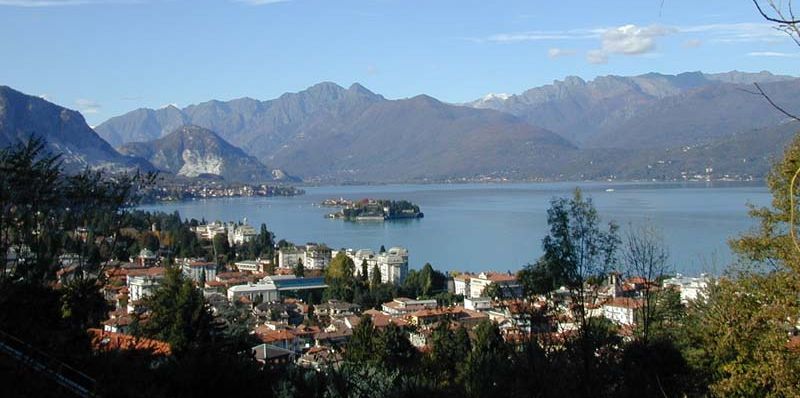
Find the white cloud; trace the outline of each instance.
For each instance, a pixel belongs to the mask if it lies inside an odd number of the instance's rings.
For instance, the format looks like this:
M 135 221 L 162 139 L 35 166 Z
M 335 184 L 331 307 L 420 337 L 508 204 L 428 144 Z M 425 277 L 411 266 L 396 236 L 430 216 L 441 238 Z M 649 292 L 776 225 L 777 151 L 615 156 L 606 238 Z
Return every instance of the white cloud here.
M 493 35 L 483 38 L 474 40 L 478 42 L 513 43 L 513 42 L 536 41 L 569 40 L 591 39 L 599 37 L 602 29 L 574 29 L 570 30 L 550 31 L 530 31 L 514 33 L 502 33 Z
M 771 24 L 765 23 L 729 23 L 727 24 L 712 24 L 688 26 L 677 26 L 676 29 L 681 33 L 701 33 L 710 36 L 710 41 L 721 43 L 752 42 L 775 42 L 785 40 L 785 34 L 775 29 Z
M 633 24 L 630 24 L 606 30 L 602 36 L 602 50 L 608 53 L 615 53 L 629 55 L 640 55 L 652 51 L 656 45 L 655 39 L 675 32 L 674 28 L 657 25 L 646 26 L 642 27 Z
M 606 64 L 608 61 L 608 54 L 602 50 L 596 49 L 598 50 L 591 50 L 586 53 L 586 59 L 588 63 L 595 64 Z
M 101 105 L 95 101 L 87 99 L 81 99 L 76 99 L 75 103 L 76 107 L 81 113 L 86 114 L 95 114 L 100 112 Z
M 800 57 L 800 53 L 788 53 L 780 52 L 764 51 L 759 52 L 753 52 L 747 53 L 747 56 L 756 57 L 769 57 L 790 58 L 795 58 Z
M 571 56 L 575 54 L 575 51 L 570 49 L 556 48 L 550 48 L 548 51 L 548 57 L 552 59 L 558 59 L 556 58 Z

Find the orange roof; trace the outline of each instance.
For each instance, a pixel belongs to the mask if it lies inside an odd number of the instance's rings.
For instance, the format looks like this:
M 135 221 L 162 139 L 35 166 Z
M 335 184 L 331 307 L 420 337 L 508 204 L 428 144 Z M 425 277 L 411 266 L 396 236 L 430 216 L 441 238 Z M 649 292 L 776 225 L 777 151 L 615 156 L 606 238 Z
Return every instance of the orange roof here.
M 108 332 L 98 329 L 87 329 L 90 336 L 92 348 L 96 351 L 113 351 L 117 350 L 124 351 L 150 351 L 155 355 L 171 355 L 171 349 L 168 343 L 158 340 L 136 337 L 120 333 Z
M 162 267 L 151 267 L 153 268 L 133 269 L 127 271 L 127 277 L 140 276 L 163 276 L 166 272 L 166 268 Z
M 635 299 L 626 297 L 618 297 L 611 301 L 604 304 L 604 305 L 617 307 L 628 308 L 632 309 L 641 308 L 644 304 L 642 300 Z
M 264 343 L 272 343 L 280 341 L 294 340 L 296 337 L 295 335 L 286 330 L 274 330 L 267 328 L 263 326 L 259 326 L 255 331 L 256 336 L 260 338 Z
M 495 282 L 512 282 L 516 281 L 516 276 L 503 273 L 490 273 L 492 274 L 487 274 L 487 278 L 492 281 Z

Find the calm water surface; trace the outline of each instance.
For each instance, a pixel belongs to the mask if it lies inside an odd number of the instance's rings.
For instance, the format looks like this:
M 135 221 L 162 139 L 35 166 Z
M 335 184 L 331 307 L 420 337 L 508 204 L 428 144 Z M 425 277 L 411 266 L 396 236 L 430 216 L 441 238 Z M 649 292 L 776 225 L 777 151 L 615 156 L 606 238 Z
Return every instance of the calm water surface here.
M 332 247 L 371 248 L 402 246 L 409 248 L 411 268 L 418 268 L 428 261 L 438 269 L 478 271 L 482 270 L 513 271 L 541 256 L 541 241 L 547 231 L 546 212 L 553 197 L 569 195 L 579 185 L 594 201 L 604 222 L 614 220 L 624 229 L 629 226 L 649 223 L 660 229 L 670 253 L 670 260 L 675 271 L 690 274 L 721 271 L 733 258 L 726 243 L 728 239 L 755 226 L 747 214 L 747 203 L 762 206 L 769 204 L 770 195 L 764 186 L 714 186 L 703 184 L 672 184 L 536 183 L 526 184 L 405 185 L 315 187 L 306 189 L 306 195 L 289 198 L 242 198 L 201 200 L 143 206 L 145 210 L 179 211 L 182 217 L 222 221 L 246 219 L 257 228 L 263 221 L 277 237 L 298 243 L 323 242 Z M 404 199 L 419 204 L 426 217 L 419 220 L 356 223 L 327 219 L 323 216 L 333 210 L 315 205 L 330 197 Z

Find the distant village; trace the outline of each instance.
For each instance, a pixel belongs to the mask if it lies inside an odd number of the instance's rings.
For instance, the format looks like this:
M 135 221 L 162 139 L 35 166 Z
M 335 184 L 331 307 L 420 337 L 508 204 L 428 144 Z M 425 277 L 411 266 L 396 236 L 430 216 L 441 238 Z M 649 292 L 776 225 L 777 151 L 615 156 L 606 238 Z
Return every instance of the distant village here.
M 332 249 L 323 244 L 311 243 L 297 245 L 282 241 L 274 250 L 274 257 L 231 261 L 223 265 L 205 258 L 169 258 L 169 251 L 143 248 L 128 260 L 105 268 L 105 298 L 115 304 L 101 330 L 93 330 L 96 342 L 154 347 L 168 356 L 170 347 L 167 343 L 131 336 L 131 329 L 136 322 L 146 322 L 148 314 L 146 300 L 162 283 L 170 261 L 201 291 L 213 314 L 219 314 L 231 306 L 244 308 L 253 321 L 250 333 L 262 343 L 251 348 L 256 360 L 271 366 L 292 363 L 318 370 L 337 365 L 342 361 L 342 349 L 363 317 L 367 315 L 378 330 L 392 324 L 402 327 L 406 337 L 413 346 L 422 351 L 429 349 L 431 334 L 442 323 L 470 330 L 484 320 L 496 322 L 506 342 L 522 341 L 533 334 L 548 336 L 557 343 L 578 330 L 572 294 L 563 287 L 544 295 L 526 299 L 516 275 L 502 272 L 454 273 L 447 274 L 435 297 L 407 297 L 399 295 L 369 308 L 341 300 L 320 300 L 328 286 L 324 273 L 336 258 L 351 260 L 354 265 L 354 277 L 369 280 L 379 277 L 380 283 L 400 287 L 409 277 L 409 251 L 402 247 L 371 249 Z M 588 316 L 606 318 L 618 326 L 618 332 L 623 339 L 631 339 L 643 304 L 643 294 L 648 291 L 669 289 L 679 293 L 681 302 L 686 303 L 699 299 L 710 280 L 708 276 L 690 277 L 679 275 L 658 281 L 611 272 L 604 281 L 586 285 Z M 245 245 L 258 237 L 258 231 L 244 222 L 215 222 L 199 224 L 191 228 L 198 238 L 205 240 L 223 240 L 231 246 Z M 62 255 L 58 283 L 67 284 L 77 268 L 78 256 Z M 451 300 L 441 300 L 443 294 Z
M 141 193 L 143 202 L 176 201 L 198 199 L 245 197 L 259 196 L 263 197 L 282 196 L 295 196 L 305 194 L 304 190 L 292 186 L 280 185 L 269 185 L 263 184 L 257 185 L 229 182 L 221 180 L 196 178 L 184 180 L 163 180 L 150 187 L 145 188 Z

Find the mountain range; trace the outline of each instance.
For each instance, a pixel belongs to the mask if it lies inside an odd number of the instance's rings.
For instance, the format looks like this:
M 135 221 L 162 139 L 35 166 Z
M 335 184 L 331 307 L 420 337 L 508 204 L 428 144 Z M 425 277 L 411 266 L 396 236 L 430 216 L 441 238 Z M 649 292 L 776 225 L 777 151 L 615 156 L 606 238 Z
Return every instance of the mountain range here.
M 326 81 L 306 89 L 264 101 L 248 98 L 225 101 L 213 100 L 181 108 L 139 109 L 107 120 L 92 131 L 78 113 L 4 87 L 0 91 L 0 143 L 3 147 L 36 131 L 75 164 L 95 166 L 112 164 L 150 166 L 182 176 L 213 174 L 230 180 L 261 181 L 296 175 L 310 182 L 402 182 L 504 178 L 512 180 L 599 179 L 654 179 L 677 180 L 699 177 L 742 179 L 763 177 L 786 143 L 794 137 L 798 126 L 754 93 L 754 82 L 786 109 L 800 109 L 800 78 L 737 71 L 717 74 L 692 72 L 675 75 L 603 76 L 587 81 L 574 76 L 516 94 L 493 94 L 465 104 L 449 104 L 426 95 L 390 100 L 356 83 L 347 88 Z
M 24 94 L 6 86 L 0 86 L 0 149 L 25 142 L 33 136 L 46 140 L 46 149 L 51 153 L 61 155 L 60 160 L 66 171 L 80 171 L 87 168 L 94 169 L 132 170 L 138 168 L 150 171 L 153 167 L 143 160 L 124 156 L 119 153 L 88 126 L 80 113 L 51 103 L 41 98 Z

